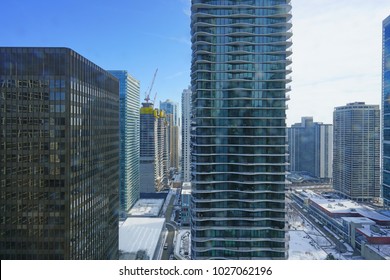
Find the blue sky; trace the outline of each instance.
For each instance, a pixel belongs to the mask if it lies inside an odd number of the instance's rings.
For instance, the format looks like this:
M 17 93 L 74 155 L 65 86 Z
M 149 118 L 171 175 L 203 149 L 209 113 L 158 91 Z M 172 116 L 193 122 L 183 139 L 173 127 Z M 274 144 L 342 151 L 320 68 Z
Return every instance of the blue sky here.
M 190 35 L 189 0 L 93 0 L 2 0 L 0 23 L 1 29 L 0 46 L 54 46 L 69 47 L 105 69 L 110 70 L 126 70 L 133 76 L 141 82 L 141 96 L 143 97 L 152 80 L 155 70 L 159 68 L 151 96 L 152 100 L 157 91 L 157 101 L 169 98 L 179 103 L 183 89 L 188 87 L 190 80 L 189 76 L 191 56 Z
M 109 70 L 126 70 L 141 82 L 141 94 L 142 98 L 150 83 L 157 67 L 158 71 L 151 97 L 157 92 L 157 102 L 169 98 L 180 103 L 181 91 L 190 84 L 191 47 L 190 42 L 190 0 L 14 0 L 2 0 L 0 23 L 1 29 L 0 46 L 62 46 L 71 48 L 103 68 Z M 382 20 L 390 14 L 390 0 L 292 0 L 293 10 L 293 79 L 288 112 L 288 124 L 300 121 L 301 116 L 313 116 L 316 122 L 332 123 L 333 107 L 356 101 L 363 101 L 369 104 L 380 104 L 381 84 L 381 34 Z

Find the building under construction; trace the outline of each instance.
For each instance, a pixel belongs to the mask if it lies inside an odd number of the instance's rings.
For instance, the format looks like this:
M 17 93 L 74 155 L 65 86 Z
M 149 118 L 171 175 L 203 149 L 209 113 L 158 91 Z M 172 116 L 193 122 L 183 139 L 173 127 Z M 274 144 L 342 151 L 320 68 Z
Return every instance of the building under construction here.
M 153 103 L 147 101 L 142 104 L 140 111 L 140 189 L 142 193 L 149 193 L 163 190 L 164 188 L 168 186 L 168 179 L 167 175 L 168 171 L 167 132 L 167 125 L 165 112 L 157 109 L 153 109 Z

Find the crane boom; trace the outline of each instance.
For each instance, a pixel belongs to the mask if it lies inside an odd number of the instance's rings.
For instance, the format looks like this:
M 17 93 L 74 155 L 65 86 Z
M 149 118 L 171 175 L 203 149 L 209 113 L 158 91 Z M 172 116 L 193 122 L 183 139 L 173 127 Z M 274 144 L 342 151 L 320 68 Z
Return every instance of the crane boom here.
M 149 102 L 150 98 L 150 96 L 155 80 L 158 70 L 158 67 L 155 72 L 150 86 L 147 92 L 146 93 L 145 101 L 148 102 Z

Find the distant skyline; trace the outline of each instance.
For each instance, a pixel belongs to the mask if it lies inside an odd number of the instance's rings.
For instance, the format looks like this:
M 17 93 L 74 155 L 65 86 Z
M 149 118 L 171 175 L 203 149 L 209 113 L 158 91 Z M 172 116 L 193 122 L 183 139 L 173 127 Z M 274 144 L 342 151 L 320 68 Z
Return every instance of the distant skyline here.
M 152 1 L 138 0 L 127 1 L 121 0 L 83 0 L 34 1 L 26 0 L 3 0 L 2 7 L 3 12 L 0 22 L 2 33 L 0 40 L 0 46 L 48 46 L 69 47 L 106 70 L 126 70 L 141 83 L 141 98 L 142 100 L 158 67 L 158 72 L 151 96 L 152 100 L 157 91 L 156 104 L 167 99 L 180 103 L 182 90 L 187 88 L 190 83 L 191 46 L 190 37 L 190 0 L 156 0 Z M 302 116 L 313 116 L 315 122 L 332 123 L 333 108 L 357 101 L 380 105 L 381 88 L 382 22 L 390 13 L 390 1 L 386 0 L 367 1 L 363 0 L 292 0 L 293 44 L 293 70 L 287 124 L 299 123 Z

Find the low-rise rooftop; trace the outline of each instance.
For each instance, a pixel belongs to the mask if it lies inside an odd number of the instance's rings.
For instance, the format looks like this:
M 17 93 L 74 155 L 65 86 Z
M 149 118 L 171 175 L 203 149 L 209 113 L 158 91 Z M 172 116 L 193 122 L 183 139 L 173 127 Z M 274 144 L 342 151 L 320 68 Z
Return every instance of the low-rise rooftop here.
M 164 201 L 163 199 L 139 199 L 129 212 L 129 216 L 144 217 L 157 217 L 159 214 L 163 205 Z
M 119 249 L 121 252 L 121 259 L 153 259 L 164 226 L 165 220 L 164 218 L 152 218 L 130 217 L 119 224 Z

